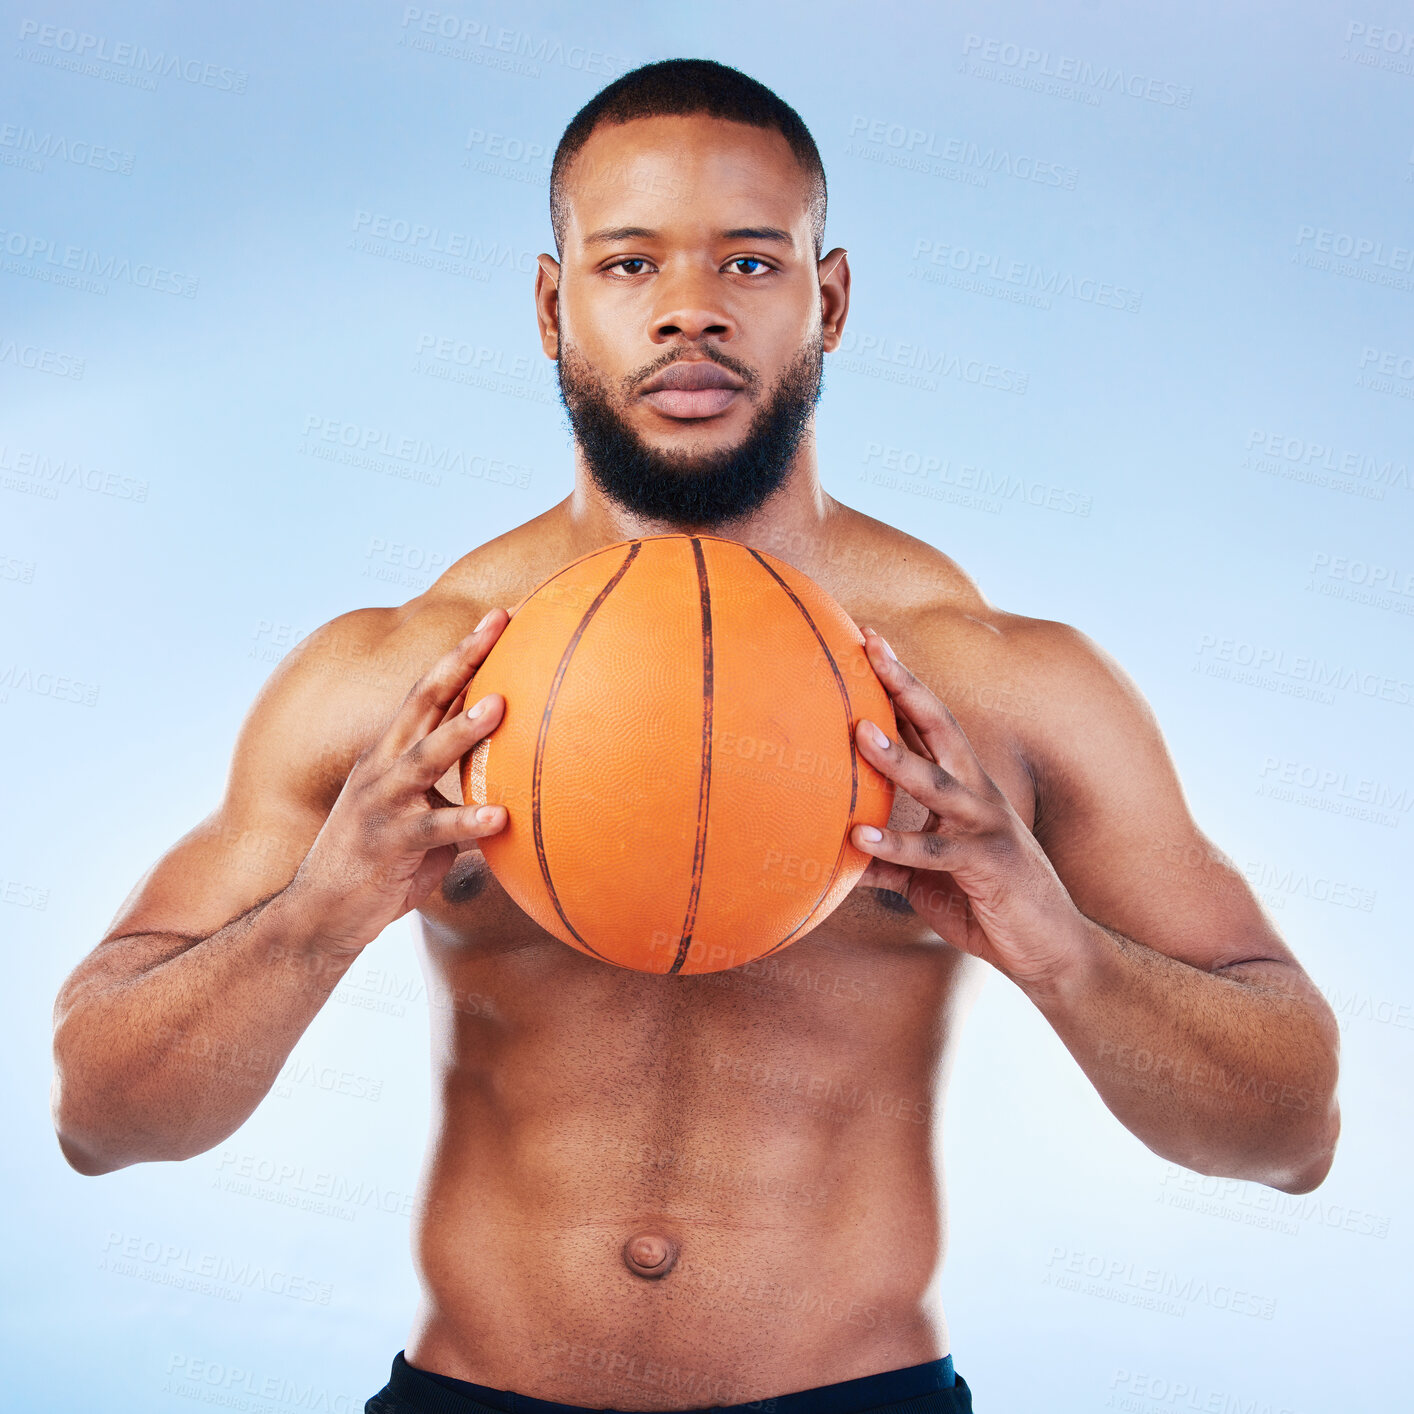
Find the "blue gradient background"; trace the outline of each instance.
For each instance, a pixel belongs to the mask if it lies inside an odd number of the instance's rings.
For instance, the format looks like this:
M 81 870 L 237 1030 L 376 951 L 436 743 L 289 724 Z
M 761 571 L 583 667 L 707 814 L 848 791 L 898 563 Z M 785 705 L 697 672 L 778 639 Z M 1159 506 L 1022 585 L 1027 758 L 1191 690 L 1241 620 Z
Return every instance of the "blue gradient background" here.
M 403 602 L 462 553 L 560 500 L 571 489 L 569 438 L 531 317 L 533 255 L 549 247 L 546 164 L 565 122 L 608 79 L 645 60 L 691 54 L 738 64 L 795 105 L 817 137 L 831 186 L 828 243 L 848 246 L 856 283 L 846 349 L 828 364 L 818 435 L 827 490 L 955 556 L 999 607 L 1077 624 L 1118 658 L 1155 707 L 1199 825 L 1241 866 L 1342 1019 L 1344 1136 L 1330 1179 L 1307 1198 L 1198 1178 L 1152 1155 L 1113 1119 L 1041 1017 L 1004 979 L 990 977 L 964 1037 L 945 1125 L 951 1244 L 942 1284 L 956 1361 L 985 1411 L 1387 1410 L 1405 1390 L 1413 992 L 1408 944 L 1414 491 L 1414 16 L 1394 4 L 836 4 L 421 7 L 472 28 L 460 56 L 417 48 L 424 33 L 398 4 L 183 6 L 0 5 L 0 713 L 7 808 L 0 815 L 0 911 L 11 989 L 4 1040 L 6 1279 L 1 1340 L 8 1407 L 67 1411 L 360 1410 L 404 1342 L 416 1298 L 406 1217 L 429 1118 L 426 1004 L 406 922 L 374 946 L 299 1043 L 291 1080 L 228 1142 L 200 1158 L 82 1179 L 62 1164 L 46 1112 L 53 994 L 154 859 L 217 804 L 237 726 L 272 664 L 302 634 L 349 608 Z M 1137 310 L 1058 292 L 1045 307 L 967 285 L 968 255 L 1139 293 Z M 418 262 L 432 239 L 360 249 L 360 211 L 465 237 L 475 248 L 459 273 Z M 117 275 L 88 290 L 53 282 L 68 247 L 194 279 L 192 298 Z M 341 438 L 459 449 L 466 468 L 432 475 L 392 453 L 340 460 Z M 183 70 L 148 82 L 120 58 L 76 58 L 79 34 L 180 58 Z M 473 383 L 416 371 L 429 337 L 480 350 Z M 1024 393 L 910 369 L 913 356 L 999 366 Z M 1054 91 L 1061 60 L 1124 75 L 1132 88 Z M 173 1284 L 205 1264 L 249 1264 L 215 1296 Z M 322 1174 L 360 1195 L 335 1213 L 297 1206 Z M 235 1173 L 283 1167 L 263 1199 L 225 1186 Z M 1378 246 L 1342 261 L 1317 249 L 1321 230 Z M 965 466 L 1026 494 L 968 499 Z M 1180 1291 L 1175 1313 L 1145 1307 L 1146 1280 Z M 1234 1289 L 1274 1304 L 1269 1320 L 1230 1310 Z M 1382 797 L 1377 819 L 1342 812 L 1364 790 Z M 1303 696 L 1315 660 L 1339 685 Z M 123 171 L 84 165 L 95 144 Z M 1068 1265 L 1105 1274 L 1057 1286 Z

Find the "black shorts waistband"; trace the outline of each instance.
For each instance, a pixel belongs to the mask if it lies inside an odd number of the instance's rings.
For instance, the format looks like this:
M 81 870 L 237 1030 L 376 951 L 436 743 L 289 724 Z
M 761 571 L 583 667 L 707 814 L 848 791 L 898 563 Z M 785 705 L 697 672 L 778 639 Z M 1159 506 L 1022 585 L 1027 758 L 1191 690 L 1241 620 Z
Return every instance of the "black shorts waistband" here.
M 948 1357 L 931 1362 L 729 1406 L 701 1406 L 675 1414 L 864 1414 L 972 1414 L 971 1391 Z M 614 1410 L 549 1401 L 483 1386 L 410 1366 L 401 1351 L 394 1358 L 388 1385 L 365 1404 L 366 1414 L 621 1414 Z

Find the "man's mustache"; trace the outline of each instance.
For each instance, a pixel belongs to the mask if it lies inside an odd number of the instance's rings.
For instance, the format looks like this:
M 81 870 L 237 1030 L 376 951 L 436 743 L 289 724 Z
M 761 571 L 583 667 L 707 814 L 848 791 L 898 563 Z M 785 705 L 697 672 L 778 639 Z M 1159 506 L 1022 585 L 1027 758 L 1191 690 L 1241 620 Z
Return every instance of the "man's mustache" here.
M 759 375 L 751 366 L 729 355 L 725 355 L 710 346 L 704 345 L 694 353 L 720 365 L 742 380 L 749 395 L 759 381 Z M 688 349 L 675 349 L 627 377 L 623 384 L 624 393 L 629 396 L 639 387 L 662 370 L 683 359 L 689 353 Z

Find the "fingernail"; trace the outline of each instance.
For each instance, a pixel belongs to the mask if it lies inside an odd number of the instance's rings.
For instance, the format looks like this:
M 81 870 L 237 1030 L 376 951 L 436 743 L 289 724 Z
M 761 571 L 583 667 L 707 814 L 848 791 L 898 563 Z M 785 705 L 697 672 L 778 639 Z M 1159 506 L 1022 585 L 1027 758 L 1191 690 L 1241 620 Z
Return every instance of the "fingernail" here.
M 895 654 L 887 640 L 881 635 L 879 635 L 880 641 L 887 656 L 891 659 L 897 660 Z
M 483 698 L 467 709 L 466 714 L 467 718 L 474 718 L 480 715 L 483 711 L 486 705 L 487 698 Z
M 488 805 L 479 808 L 476 813 L 476 819 L 482 823 L 488 823 L 494 819 L 496 814 L 496 807 Z
M 868 719 L 863 719 L 862 725 L 870 734 L 871 741 L 881 749 L 886 750 L 890 748 L 890 741 L 886 734 L 874 723 Z
M 860 839 L 869 842 L 877 842 L 882 839 L 882 833 L 878 828 L 868 825 L 863 825 L 858 828 L 858 834 Z
M 486 626 L 495 611 L 493 610 L 487 612 L 487 613 L 472 632 L 478 632 Z

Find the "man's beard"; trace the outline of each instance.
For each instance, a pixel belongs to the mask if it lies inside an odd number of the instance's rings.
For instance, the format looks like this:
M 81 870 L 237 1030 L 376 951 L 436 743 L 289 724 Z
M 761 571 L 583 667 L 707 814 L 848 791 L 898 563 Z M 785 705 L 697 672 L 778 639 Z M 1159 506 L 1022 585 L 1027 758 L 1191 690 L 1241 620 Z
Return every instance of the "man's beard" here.
M 556 368 L 561 398 L 590 474 L 602 492 L 625 509 L 643 518 L 709 530 L 752 513 L 782 487 L 822 392 L 823 344 L 818 333 L 785 370 L 768 402 L 759 408 L 739 445 L 709 452 L 660 451 L 646 444 L 620 414 L 602 382 L 571 346 L 563 342 Z M 753 375 L 737 361 L 715 356 L 716 361 L 751 382 Z

